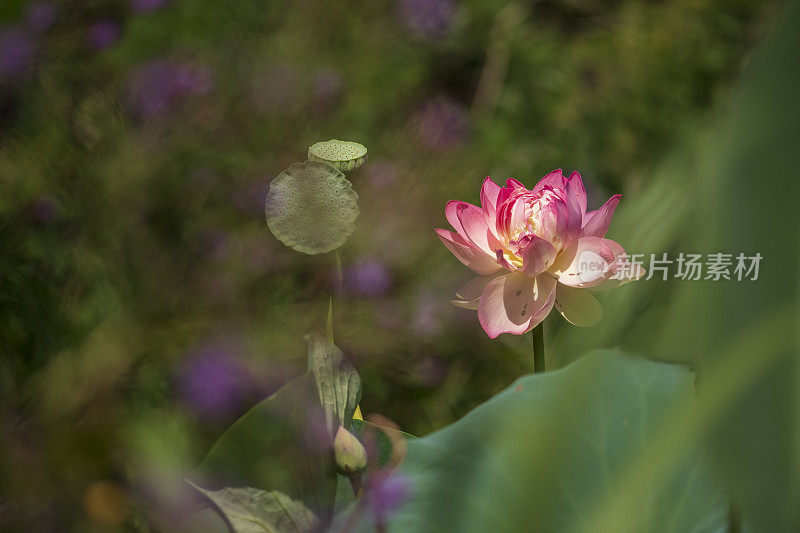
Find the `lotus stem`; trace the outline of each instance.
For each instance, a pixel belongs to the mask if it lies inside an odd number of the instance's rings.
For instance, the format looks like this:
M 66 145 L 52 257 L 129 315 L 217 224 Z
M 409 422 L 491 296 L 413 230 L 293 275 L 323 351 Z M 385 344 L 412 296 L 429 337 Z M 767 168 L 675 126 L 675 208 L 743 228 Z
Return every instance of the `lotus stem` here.
M 343 323 L 343 281 L 342 258 L 340 249 L 336 249 L 334 253 L 335 263 L 335 278 L 332 293 L 332 324 L 331 330 L 333 339 L 332 342 L 341 348 L 343 343 L 342 333 Z
M 534 373 L 541 373 L 545 371 L 545 356 L 544 345 L 543 322 L 542 320 L 532 331 L 532 342 L 534 366 Z

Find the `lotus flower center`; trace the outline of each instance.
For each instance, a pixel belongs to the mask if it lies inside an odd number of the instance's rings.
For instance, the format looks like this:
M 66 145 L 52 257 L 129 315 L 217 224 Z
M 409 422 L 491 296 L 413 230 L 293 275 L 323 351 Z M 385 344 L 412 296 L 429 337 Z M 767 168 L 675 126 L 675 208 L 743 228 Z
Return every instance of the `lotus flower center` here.
M 537 195 L 529 194 L 520 200 L 523 211 L 520 225 L 513 229 L 509 240 L 515 242 L 529 235 L 535 235 L 552 243 L 558 253 L 563 248 L 563 244 L 557 235 L 557 218 L 558 208 L 557 203 L 562 201 L 558 194 L 550 190 L 545 190 Z

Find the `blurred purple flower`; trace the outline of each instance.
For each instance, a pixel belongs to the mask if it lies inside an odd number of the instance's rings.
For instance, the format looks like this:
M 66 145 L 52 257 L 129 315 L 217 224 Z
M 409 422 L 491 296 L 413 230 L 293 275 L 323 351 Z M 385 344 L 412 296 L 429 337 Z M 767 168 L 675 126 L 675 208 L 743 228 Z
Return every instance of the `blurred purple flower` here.
M 313 81 L 313 91 L 316 98 L 327 100 L 335 100 L 340 96 L 343 86 L 343 79 L 339 72 L 331 69 L 327 69 L 318 72 Z
M 188 94 L 206 94 L 212 90 L 214 85 L 210 68 L 203 66 L 187 64 L 177 64 L 174 69 L 173 79 L 176 91 Z
M 243 214 L 252 215 L 263 213 L 265 201 L 268 189 L 268 183 L 262 180 L 257 180 L 247 185 L 236 192 L 233 197 L 233 204 L 235 208 Z
M 441 322 L 442 311 L 440 301 L 427 294 L 423 294 L 420 298 L 414 311 L 414 318 L 412 327 L 416 335 L 429 338 L 438 335 L 441 331 L 442 327 Z
M 59 207 L 55 200 L 49 196 L 45 195 L 38 198 L 31 203 L 29 210 L 32 219 L 41 224 L 46 224 L 55 220 L 59 214 Z
M 45 1 L 39 1 L 31 4 L 27 9 L 26 16 L 28 26 L 34 33 L 43 33 L 49 30 L 55 22 L 58 14 L 58 8 L 53 2 Z
M 445 97 L 435 97 L 424 103 L 416 115 L 417 129 L 418 136 L 423 143 L 437 151 L 443 152 L 456 148 L 464 142 L 469 128 L 469 122 L 467 113 L 463 108 Z
M 249 279 L 252 276 L 260 276 L 264 274 L 275 266 L 274 262 L 277 256 L 275 248 L 277 248 L 272 238 L 262 232 L 239 235 L 236 237 L 235 247 L 231 252 L 236 261 L 236 265 L 241 268 L 241 274 Z
M 27 32 L 17 27 L 10 27 L 0 30 L 0 79 L 18 79 L 24 77 L 32 68 L 35 57 L 36 45 Z
M 142 14 L 154 11 L 162 7 L 167 4 L 169 0 L 130 0 L 130 6 L 134 12 Z
M 397 167 L 391 163 L 383 161 L 375 161 L 366 166 L 367 179 L 373 186 L 381 188 L 394 182 L 398 174 Z
M 327 69 L 317 73 L 313 80 L 312 93 L 312 99 L 314 110 L 319 113 L 325 113 L 329 111 L 338 103 L 341 98 L 344 84 L 342 76 L 338 71 Z
M 343 276 L 344 287 L 348 292 L 368 296 L 379 296 L 386 293 L 390 287 L 391 283 L 391 276 L 384 262 L 374 258 L 364 257 L 359 259 L 345 269 Z
M 145 64 L 136 69 L 132 75 L 129 84 L 129 100 L 134 113 L 141 117 L 149 118 L 169 111 L 180 104 L 187 96 L 205 94 L 211 91 L 213 87 L 213 79 L 210 69 L 204 66 L 178 62 L 167 59 L 159 59 Z
M 367 479 L 364 486 L 364 496 L 366 504 L 373 514 L 378 524 L 385 524 L 390 516 L 394 512 L 406 502 L 411 492 L 411 484 L 407 477 L 397 472 L 392 473 L 378 472 Z
M 178 376 L 178 392 L 183 403 L 190 411 L 201 417 L 212 419 L 219 419 L 233 415 L 243 404 L 251 385 L 248 374 L 230 348 L 221 345 L 204 347 L 186 357 Z
M 433 387 L 439 384 L 446 374 L 447 367 L 440 357 L 434 356 L 426 356 L 418 361 L 415 366 L 413 374 L 416 380 L 422 385 L 428 387 Z
M 215 261 L 223 259 L 228 253 L 230 246 L 230 234 L 226 231 L 217 227 L 210 227 L 202 230 L 199 234 L 196 240 L 196 251 L 202 256 L 207 257 Z
M 90 47 L 95 50 L 100 51 L 108 48 L 118 41 L 122 32 L 122 28 L 116 21 L 109 19 L 105 19 L 95 23 L 90 27 L 87 39 Z
M 426 39 L 437 39 L 446 35 L 452 25 L 456 9 L 453 0 L 400 0 L 400 14 L 407 28 L 417 35 Z

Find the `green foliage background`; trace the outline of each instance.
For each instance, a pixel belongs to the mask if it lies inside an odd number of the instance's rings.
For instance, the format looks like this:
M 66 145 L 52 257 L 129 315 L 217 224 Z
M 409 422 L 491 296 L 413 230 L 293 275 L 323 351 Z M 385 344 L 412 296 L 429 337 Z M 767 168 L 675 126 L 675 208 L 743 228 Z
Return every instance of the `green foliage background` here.
M 172 529 L 185 505 L 183 477 L 236 416 L 305 368 L 304 334 L 325 327 L 332 258 L 303 256 L 282 246 L 268 232 L 262 212 L 268 182 L 319 140 L 339 137 L 364 143 L 371 160 L 352 176 L 362 212 L 357 229 L 342 252 L 345 268 L 365 257 L 383 262 L 392 282 L 381 296 L 346 293 L 342 345 L 364 382 L 362 410 L 384 414 L 418 436 L 449 424 L 531 369 L 529 338 L 488 340 L 473 315 L 446 303 L 470 274 L 441 246 L 431 229 L 445 226 L 443 203 L 452 198 L 476 202 L 482 177 L 519 177 L 529 186 L 552 168 L 581 170 L 594 208 L 614 192 L 625 194 L 609 235 L 636 253 L 691 251 L 786 251 L 767 225 L 753 222 L 752 212 L 769 213 L 771 203 L 748 204 L 767 183 L 745 156 L 764 152 L 797 133 L 791 129 L 734 160 L 716 140 L 728 131 L 768 130 L 758 117 L 781 115 L 753 104 L 738 123 L 713 126 L 732 104 L 751 53 L 783 12 L 779 2 L 687 0 L 639 1 L 460 1 L 447 34 L 430 40 L 411 32 L 394 1 L 174 1 L 151 13 L 136 14 L 125 1 L 60 2 L 56 26 L 38 38 L 35 68 L 22 80 L 3 80 L 0 99 L 0 525 L 11 527 L 37 519 L 44 530 L 60 527 L 82 531 L 97 523 L 86 503 L 88 486 L 109 481 L 128 501 L 116 527 Z M 712 363 L 716 340 L 768 314 L 769 301 L 731 317 L 732 303 L 709 297 L 725 289 L 649 280 L 603 296 L 607 319 L 591 329 L 577 329 L 553 315 L 546 324 L 549 365 L 561 368 L 594 347 L 614 347 L 699 368 Z M 775 532 L 792 522 L 767 488 L 791 485 L 792 424 L 763 424 L 761 441 L 744 440 L 734 420 L 719 424 L 718 447 L 721 470 L 760 484 L 738 482 L 740 500 L 774 521 Z M 259 383 L 225 416 L 208 420 L 188 409 L 180 395 L 180 370 L 198 345 L 232 344 L 249 374 Z M 164 58 L 208 68 L 214 87 L 181 100 L 162 113 L 144 118 L 131 106 L 131 85 L 140 66 Z M 792 420 L 791 364 L 758 384 L 772 393 L 754 403 L 741 393 L 740 416 L 762 420 L 760 406 L 784 420 Z M 101 52 L 86 45 L 91 24 L 110 17 L 123 29 L 119 40 Z M 431 139 L 424 113 L 446 101 L 443 123 L 457 124 Z M 27 5 L 19 0 L 0 6 L 2 25 L 20 25 Z M 342 85 L 333 97 L 320 96 L 317 79 L 332 74 Z M 696 329 L 708 312 L 720 318 L 713 333 Z M 792 163 L 778 157 L 768 177 L 783 176 Z M 735 237 L 716 227 L 720 220 L 740 220 Z M 728 468 L 768 454 L 775 464 L 756 461 L 748 471 Z M 776 79 L 791 68 L 773 67 L 761 79 Z M 753 101 L 779 101 L 767 90 Z M 788 260 L 784 279 L 797 279 Z M 725 188 L 732 174 L 741 187 Z M 55 214 L 42 217 L 42 204 Z

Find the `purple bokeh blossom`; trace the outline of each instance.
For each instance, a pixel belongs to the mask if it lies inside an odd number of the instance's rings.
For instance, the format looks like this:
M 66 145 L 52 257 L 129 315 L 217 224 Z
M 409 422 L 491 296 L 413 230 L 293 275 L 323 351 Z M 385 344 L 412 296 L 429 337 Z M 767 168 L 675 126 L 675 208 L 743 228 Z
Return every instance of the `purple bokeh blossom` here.
M 187 356 L 178 374 L 178 390 L 181 400 L 188 410 L 203 418 L 218 419 L 231 416 L 241 407 L 250 388 L 249 375 L 231 348 L 224 345 L 203 347 Z
M 373 186 L 379 188 L 389 185 L 395 181 L 398 175 L 398 170 L 395 164 L 384 161 L 375 161 L 366 166 L 366 180 Z
M 231 245 L 231 236 L 229 232 L 219 227 L 207 227 L 199 232 L 195 241 L 195 248 L 198 254 L 213 261 L 220 261 L 228 255 Z
M 318 72 L 315 76 L 312 83 L 312 102 L 313 110 L 319 113 L 326 113 L 332 110 L 341 99 L 343 91 L 344 83 L 343 77 L 338 71 L 330 69 L 326 69 Z
M 467 135 L 469 127 L 469 119 L 465 110 L 454 102 L 444 97 L 436 97 L 425 102 L 419 110 L 416 116 L 417 132 L 419 138 L 424 144 L 437 151 L 442 152 L 451 150 L 461 145 L 464 141 Z
M 385 524 L 390 516 L 406 502 L 411 492 L 411 484 L 407 477 L 397 472 L 392 473 L 378 472 L 367 479 L 364 486 L 364 496 L 366 505 L 373 514 L 377 524 Z
M 56 201 L 48 195 L 43 195 L 32 202 L 29 207 L 29 212 L 33 220 L 41 224 L 47 224 L 52 222 L 57 219 L 60 213 L 59 207 Z
M 412 328 L 415 334 L 423 338 L 429 338 L 434 337 L 440 334 L 442 330 L 442 324 L 441 320 L 442 312 L 442 306 L 440 301 L 430 295 L 430 293 L 425 293 L 420 296 L 414 311 L 414 316 L 412 324 Z
M 24 30 L 18 27 L 9 27 L 4 29 L 0 30 L 0 81 L 8 79 L 15 80 L 22 78 L 31 71 L 34 63 L 36 50 L 36 46 L 30 35 Z
M 58 8 L 53 2 L 47 1 L 40 1 L 30 4 L 26 12 L 26 16 L 27 24 L 31 31 L 38 33 L 43 33 L 49 30 L 54 24 L 57 18 L 58 12 Z
M 389 289 L 391 285 L 391 276 L 384 262 L 374 258 L 368 257 L 362 257 L 347 267 L 343 274 L 343 281 L 345 290 L 351 293 L 374 297 L 385 294 Z
M 130 5 L 132 10 L 137 13 L 142 14 L 151 12 L 156 10 L 166 5 L 169 0 L 130 0 Z
M 117 22 L 111 19 L 104 19 L 93 24 L 89 29 L 87 39 L 89 46 L 93 49 L 99 51 L 109 48 L 118 41 L 122 33 L 122 28 Z
M 416 363 L 414 367 L 413 374 L 417 382 L 426 387 L 434 387 L 441 383 L 447 372 L 447 366 L 443 360 L 437 356 L 425 356 Z
M 262 180 L 257 180 L 248 184 L 234 193 L 233 198 L 233 206 L 240 212 L 247 215 L 254 215 L 263 213 L 265 200 L 268 190 L 268 184 Z
M 400 15 L 407 28 L 413 33 L 420 37 L 431 40 L 440 38 L 446 35 L 451 28 L 456 11 L 455 3 L 451 0 L 400 0 Z
M 136 69 L 132 75 L 129 84 L 129 101 L 134 113 L 140 117 L 149 118 L 165 113 L 180 105 L 186 97 L 193 95 L 203 95 L 211 91 L 213 87 L 213 79 L 210 69 L 204 66 L 164 59 L 159 59 L 145 64 Z

